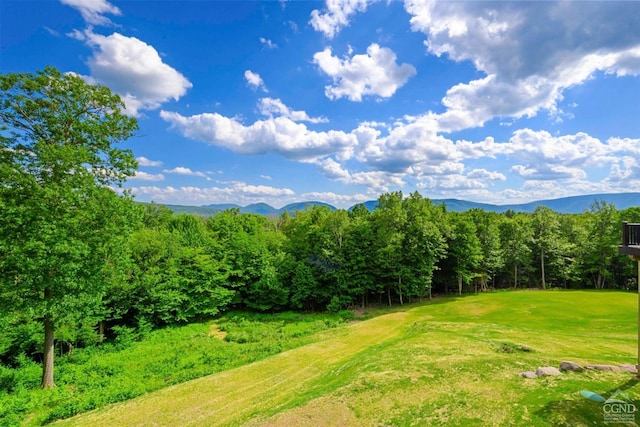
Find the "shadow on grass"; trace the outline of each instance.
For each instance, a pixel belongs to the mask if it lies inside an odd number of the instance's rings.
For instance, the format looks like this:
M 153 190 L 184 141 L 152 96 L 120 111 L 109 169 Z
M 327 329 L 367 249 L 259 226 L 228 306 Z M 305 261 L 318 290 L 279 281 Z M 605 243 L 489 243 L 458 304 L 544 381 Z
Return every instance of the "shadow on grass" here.
M 634 423 L 623 423 L 605 422 L 604 409 L 603 403 L 590 400 L 579 395 L 580 390 L 576 390 L 578 397 L 574 400 L 561 400 L 549 402 L 539 410 L 535 411 L 536 416 L 553 426 L 569 426 L 573 427 L 580 426 L 637 426 L 640 419 L 638 412 L 634 412 Z M 615 393 L 619 391 L 623 392 L 640 384 L 640 381 L 635 377 L 628 380 L 622 384 L 607 391 L 603 396 L 605 399 L 610 397 Z M 632 401 L 638 409 L 640 407 L 639 401 Z

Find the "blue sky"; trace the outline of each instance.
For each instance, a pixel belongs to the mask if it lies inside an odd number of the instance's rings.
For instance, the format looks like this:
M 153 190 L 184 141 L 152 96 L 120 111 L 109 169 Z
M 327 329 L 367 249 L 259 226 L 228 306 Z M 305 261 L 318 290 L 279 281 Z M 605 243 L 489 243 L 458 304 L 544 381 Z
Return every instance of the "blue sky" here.
M 266 202 L 278 208 L 292 202 L 318 200 L 342 207 L 377 198 L 383 192 L 401 190 L 406 194 L 416 190 L 429 199 L 454 198 L 497 204 L 517 203 L 576 195 L 640 190 L 640 2 L 536 2 L 326 1 L 207 1 L 5 0 L 0 3 L 0 71 L 29 73 L 49 65 L 108 86 L 124 98 L 128 113 L 139 118 L 140 133 L 122 145 L 132 149 L 140 164 L 138 174 L 126 184 L 140 201 L 193 205 Z

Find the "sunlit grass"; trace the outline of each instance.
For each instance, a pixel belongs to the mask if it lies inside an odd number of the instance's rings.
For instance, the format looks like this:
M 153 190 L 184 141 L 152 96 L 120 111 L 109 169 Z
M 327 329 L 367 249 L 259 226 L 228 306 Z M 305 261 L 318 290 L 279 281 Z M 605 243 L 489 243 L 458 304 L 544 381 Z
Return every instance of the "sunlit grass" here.
M 249 364 L 275 354 L 316 341 L 315 335 L 344 324 L 341 316 L 327 314 L 301 315 L 297 313 L 282 313 L 274 315 L 263 315 L 231 312 L 213 322 L 194 324 L 157 330 L 140 336 L 130 331 L 119 336 L 115 341 L 96 347 L 76 350 L 71 354 L 57 359 L 56 370 L 57 387 L 44 390 L 38 388 L 42 368 L 37 363 L 25 358 L 22 367 L 14 370 L 5 369 L 0 372 L 0 426 L 37 425 L 67 417 L 112 403 L 127 400 L 171 385 Z
M 581 363 L 636 363 L 637 294 L 617 292 L 519 291 L 443 299 L 351 324 L 345 328 L 323 332 L 318 341 L 239 368 L 169 387 L 142 397 L 64 421 L 63 425 L 111 426 L 118 425 L 276 425 L 284 426 L 361 425 L 458 425 L 463 426 L 510 425 L 535 426 L 558 425 L 597 425 L 603 422 L 602 404 L 584 399 L 578 392 L 587 389 L 607 397 L 618 389 L 625 389 L 634 399 L 640 397 L 640 389 L 631 374 L 615 372 L 564 373 L 561 377 L 524 379 L 517 373 L 544 365 L 556 366 L 565 359 Z M 526 347 L 532 351 L 502 352 L 500 348 L 504 343 Z

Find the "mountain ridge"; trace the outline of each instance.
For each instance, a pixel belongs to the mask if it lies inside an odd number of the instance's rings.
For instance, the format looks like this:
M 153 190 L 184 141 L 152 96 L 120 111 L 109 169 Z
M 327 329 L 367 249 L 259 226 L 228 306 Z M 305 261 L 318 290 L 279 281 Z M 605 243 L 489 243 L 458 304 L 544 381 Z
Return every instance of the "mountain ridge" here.
M 627 193 L 606 193 L 566 197 L 562 198 L 541 200 L 519 204 L 510 204 L 500 205 L 454 199 L 431 199 L 434 204 L 444 204 L 449 211 L 461 212 L 476 208 L 492 212 L 503 213 L 510 210 L 516 212 L 532 212 L 539 206 L 545 206 L 559 213 L 568 214 L 581 213 L 589 209 L 594 202 L 603 201 L 615 205 L 616 209 L 623 210 L 632 207 L 640 206 L 640 192 L 631 192 Z M 245 206 L 234 204 L 212 204 L 197 206 L 162 204 L 176 213 L 190 213 L 203 216 L 210 216 L 229 209 L 237 209 L 242 213 L 251 213 L 269 216 L 280 215 L 285 212 L 293 214 L 297 211 L 306 209 L 311 206 L 325 206 L 332 210 L 337 210 L 337 208 L 327 203 L 318 201 L 307 201 L 291 203 L 281 208 L 275 208 L 265 203 L 256 203 Z M 362 203 L 367 209 L 372 210 L 378 205 L 376 199 Z

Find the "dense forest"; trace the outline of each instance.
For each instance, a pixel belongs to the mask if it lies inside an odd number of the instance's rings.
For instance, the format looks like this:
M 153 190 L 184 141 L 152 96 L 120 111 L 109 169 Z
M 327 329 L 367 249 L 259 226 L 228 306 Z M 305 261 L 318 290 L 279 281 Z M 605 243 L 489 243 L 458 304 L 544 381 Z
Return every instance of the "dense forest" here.
M 104 285 L 100 301 L 90 312 L 57 327 L 58 352 L 65 353 L 78 346 L 94 345 L 131 328 L 148 329 L 209 318 L 232 308 L 272 312 L 287 310 L 314 311 L 347 309 L 372 304 L 399 304 L 429 298 L 435 294 L 478 292 L 493 288 L 632 288 L 636 286 L 636 265 L 617 252 L 621 219 L 640 222 L 640 207 L 619 212 L 611 204 L 595 203 L 590 211 L 577 215 L 562 215 L 541 206 L 534 214 L 514 213 L 499 214 L 476 210 L 461 213 L 451 212 L 416 193 L 405 197 L 399 192 L 380 195 L 378 208 L 371 212 L 360 205 L 349 211 L 315 206 L 290 216 L 286 214 L 272 218 L 229 210 L 206 219 L 190 214 L 174 214 L 162 205 L 137 203 L 130 218 L 131 232 L 118 249 L 118 256 L 103 264 L 101 275 Z M 30 310 L 3 312 L 3 333 L 0 339 L 0 360 L 9 366 L 25 355 L 38 358 L 42 350 L 40 322 L 32 317 Z
M 450 212 L 416 192 L 405 197 L 400 191 L 381 195 L 373 212 L 361 204 L 348 211 L 319 206 L 271 218 L 230 209 L 207 219 L 188 214 L 175 214 L 161 205 L 135 203 L 122 185 L 137 167 L 132 151 L 115 147 L 136 133 L 137 120 L 125 114 L 123 101 L 106 87 L 89 85 L 79 77 L 50 68 L 36 73 L 0 75 L 0 307 L 0 366 L 19 366 L 25 358 L 43 362 L 42 388 L 54 387 L 53 366 L 54 354 L 66 354 L 78 347 L 90 347 L 134 332 L 207 319 L 233 308 L 271 313 L 283 311 L 335 311 L 373 304 L 403 304 L 440 294 L 481 292 L 491 288 L 636 288 L 635 265 L 617 252 L 621 220 L 640 221 L 640 207 L 620 211 L 605 202 L 596 202 L 589 211 L 576 215 L 560 214 L 542 206 L 531 214 L 508 212 L 501 214 L 475 209 L 462 213 Z

